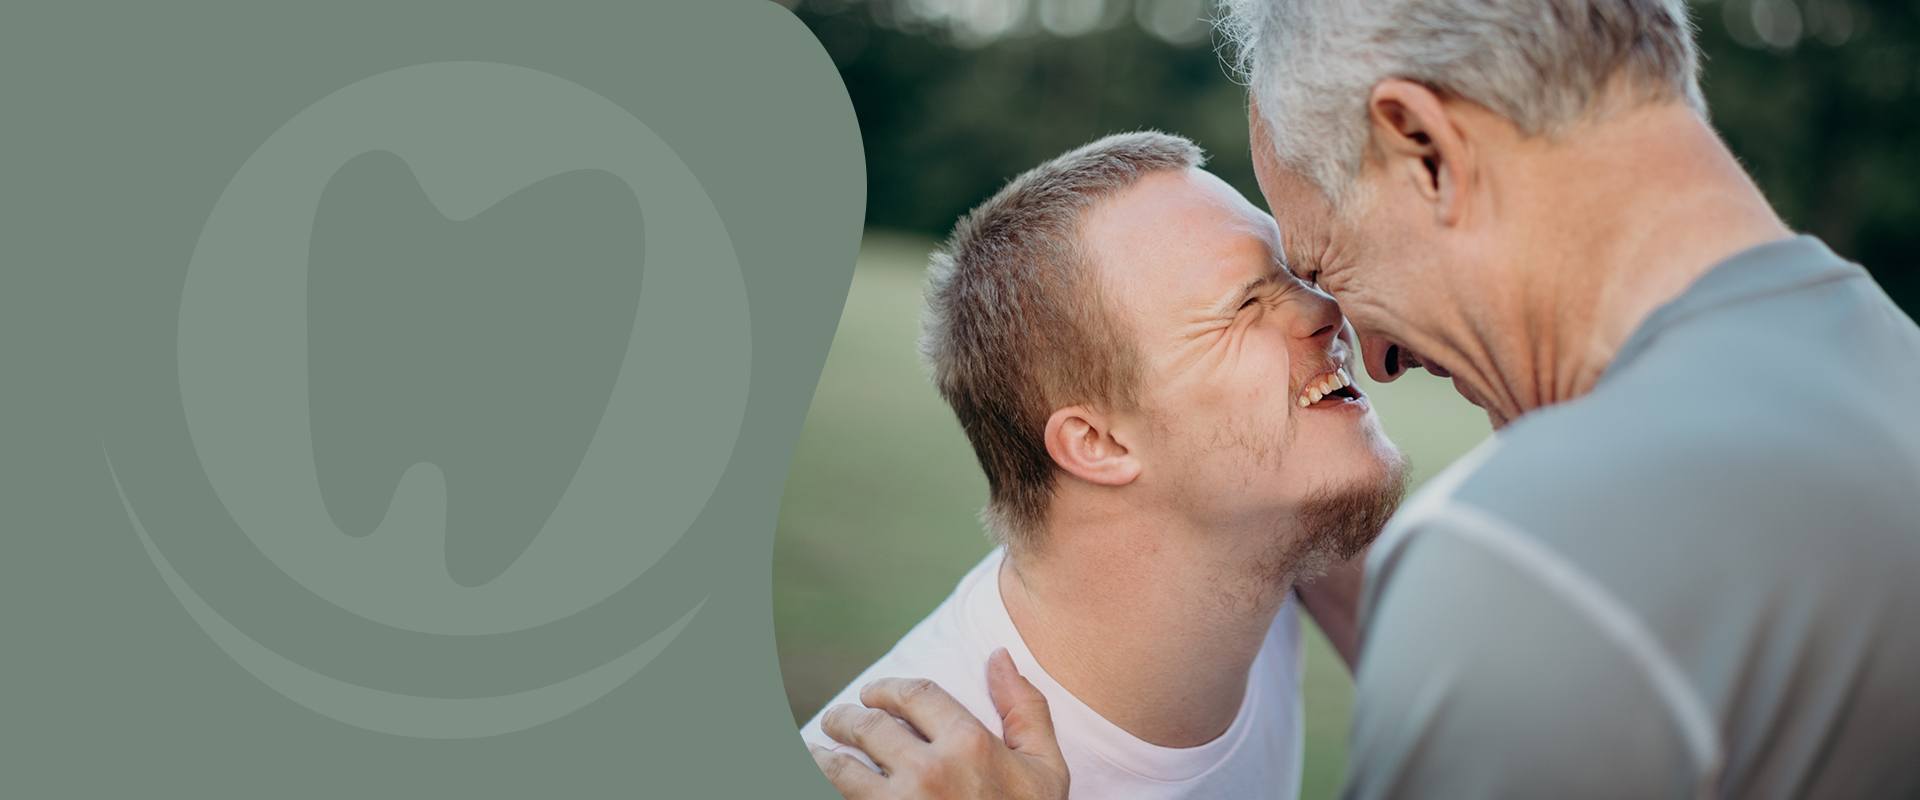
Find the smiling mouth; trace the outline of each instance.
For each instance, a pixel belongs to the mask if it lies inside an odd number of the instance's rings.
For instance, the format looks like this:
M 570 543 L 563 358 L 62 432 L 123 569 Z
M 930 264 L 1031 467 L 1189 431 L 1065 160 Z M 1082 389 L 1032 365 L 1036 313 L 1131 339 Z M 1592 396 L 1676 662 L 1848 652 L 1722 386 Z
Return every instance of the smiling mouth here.
M 1357 404 L 1364 401 L 1365 396 L 1357 387 L 1350 373 L 1344 368 L 1337 368 L 1319 375 L 1307 382 L 1295 400 L 1300 408 L 1336 407 L 1346 404 Z

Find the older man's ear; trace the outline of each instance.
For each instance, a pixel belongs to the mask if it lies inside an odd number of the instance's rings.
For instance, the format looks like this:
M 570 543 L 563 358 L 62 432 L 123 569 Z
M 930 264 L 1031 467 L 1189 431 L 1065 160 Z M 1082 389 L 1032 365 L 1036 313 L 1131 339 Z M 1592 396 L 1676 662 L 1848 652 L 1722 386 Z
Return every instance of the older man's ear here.
M 1437 225 L 1452 227 L 1461 223 L 1466 209 L 1463 190 L 1470 188 L 1476 166 L 1465 133 L 1452 113 L 1450 103 L 1425 85 L 1395 78 L 1377 83 L 1369 97 L 1368 108 L 1374 156 L 1383 159 L 1382 171 L 1388 191 L 1410 188 L 1433 209 Z
M 1122 486 L 1133 482 L 1140 475 L 1141 465 L 1130 431 L 1125 431 L 1114 416 L 1085 406 L 1069 406 L 1055 411 L 1047 421 L 1044 440 L 1051 459 L 1064 471 L 1092 484 L 1106 486 Z

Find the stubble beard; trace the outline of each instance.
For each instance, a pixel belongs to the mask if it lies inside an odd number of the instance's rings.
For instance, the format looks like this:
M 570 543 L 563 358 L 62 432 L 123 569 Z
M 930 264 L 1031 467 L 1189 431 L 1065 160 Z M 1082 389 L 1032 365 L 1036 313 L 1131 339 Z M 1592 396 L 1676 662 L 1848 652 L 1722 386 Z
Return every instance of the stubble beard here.
M 1335 565 L 1359 556 L 1379 535 L 1405 495 L 1408 482 L 1408 464 L 1403 454 L 1389 446 L 1377 475 L 1339 485 L 1325 485 L 1313 491 L 1279 521 L 1269 551 L 1244 563 L 1250 566 L 1251 582 L 1230 594 L 1257 599 L 1319 578 Z M 1291 422 L 1281 430 L 1267 432 L 1241 421 L 1213 430 L 1200 450 L 1235 450 L 1249 454 L 1259 469 L 1246 470 L 1247 489 L 1252 489 L 1255 476 L 1278 470 L 1282 455 L 1291 451 L 1298 430 Z M 1156 414 L 1153 419 L 1163 436 L 1171 436 L 1175 430 L 1171 418 Z
M 1278 537 L 1271 552 L 1255 562 L 1256 578 L 1278 587 L 1312 582 L 1334 566 L 1360 555 L 1380 534 L 1406 492 L 1407 470 L 1405 458 L 1396 452 L 1383 465 L 1383 472 L 1372 479 L 1339 486 L 1324 486 L 1304 498 L 1289 519 L 1296 535 Z

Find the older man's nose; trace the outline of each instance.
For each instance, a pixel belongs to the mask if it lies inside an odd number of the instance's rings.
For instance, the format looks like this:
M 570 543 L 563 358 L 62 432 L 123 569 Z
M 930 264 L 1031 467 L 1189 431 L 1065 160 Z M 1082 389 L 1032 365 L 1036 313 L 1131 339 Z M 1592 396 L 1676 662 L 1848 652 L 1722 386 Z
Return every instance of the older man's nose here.
M 1394 381 L 1406 372 L 1408 362 L 1400 346 L 1381 337 L 1362 337 L 1361 348 L 1367 372 L 1374 381 L 1382 383 Z

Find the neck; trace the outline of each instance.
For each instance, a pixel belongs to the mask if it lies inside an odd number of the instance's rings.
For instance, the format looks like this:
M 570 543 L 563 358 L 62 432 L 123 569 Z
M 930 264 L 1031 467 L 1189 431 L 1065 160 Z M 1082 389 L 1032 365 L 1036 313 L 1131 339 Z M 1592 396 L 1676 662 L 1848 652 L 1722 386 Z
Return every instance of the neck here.
M 1207 743 L 1226 731 L 1240 711 L 1250 667 L 1289 589 L 1285 582 L 1254 577 L 1245 556 L 1200 551 L 1196 543 L 1226 541 L 1220 530 L 1206 536 L 1186 535 L 1179 523 L 1109 500 L 1105 506 L 1077 503 L 1070 489 L 1056 498 L 1041 552 L 1010 553 L 999 572 L 1000 590 L 1013 623 L 1038 661 L 1056 681 L 1099 714 L 1136 737 L 1163 747 L 1189 747 Z
M 1524 220 L 1517 241 L 1528 242 L 1518 303 L 1503 330 L 1521 335 L 1507 340 L 1512 366 L 1495 370 L 1507 396 L 1493 399 L 1495 420 L 1585 395 L 1591 390 L 1631 334 L 1656 309 L 1685 292 L 1691 284 L 1722 261 L 1753 246 L 1792 235 L 1709 125 L 1691 110 L 1678 104 L 1656 104 L 1617 112 L 1553 141 L 1537 140 L 1523 167 L 1533 174 L 1526 183 L 1542 190 L 1517 199 L 1512 207 L 1546 209 L 1549 217 Z

